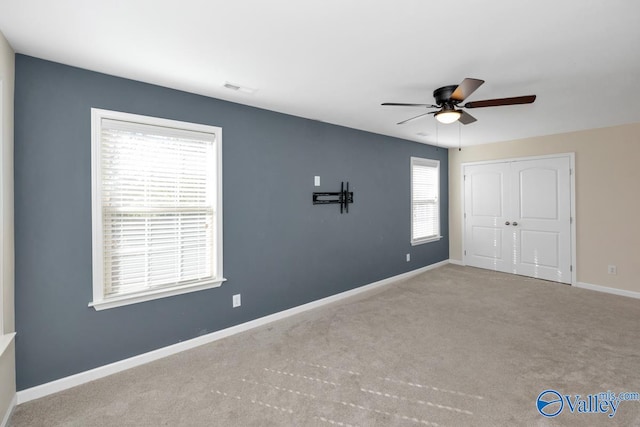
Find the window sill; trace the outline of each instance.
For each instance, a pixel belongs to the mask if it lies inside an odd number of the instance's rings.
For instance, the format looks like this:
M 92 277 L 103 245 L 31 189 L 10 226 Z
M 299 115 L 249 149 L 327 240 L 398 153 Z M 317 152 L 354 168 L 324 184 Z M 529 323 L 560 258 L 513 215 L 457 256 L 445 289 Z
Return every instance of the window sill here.
M 438 241 L 442 239 L 444 237 L 442 236 L 435 236 L 437 237 L 424 238 L 426 239 L 412 240 L 411 242 L 411 246 L 415 246 L 427 243 Z
M 16 334 L 15 332 L 11 332 L 13 333 L 8 333 L 1 335 L 0 336 L 0 355 L 1 357 L 10 345 L 12 341 L 13 341 Z
M 226 279 L 222 278 L 214 281 L 210 281 L 203 283 L 192 284 L 179 287 L 146 292 L 141 294 L 128 295 L 90 302 L 88 306 L 93 308 L 97 311 L 148 301 L 167 297 L 214 288 L 221 286 Z

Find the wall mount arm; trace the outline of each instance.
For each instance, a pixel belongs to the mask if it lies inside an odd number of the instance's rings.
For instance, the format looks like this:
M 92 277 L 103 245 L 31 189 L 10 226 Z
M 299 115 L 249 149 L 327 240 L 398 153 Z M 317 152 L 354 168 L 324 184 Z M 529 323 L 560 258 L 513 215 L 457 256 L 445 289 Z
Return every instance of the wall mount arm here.
M 349 182 L 346 183 L 346 190 L 345 187 L 344 182 L 341 182 L 341 190 L 338 192 L 313 192 L 313 204 L 340 204 L 340 213 L 348 213 L 348 205 L 353 202 L 353 192 L 349 192 Z

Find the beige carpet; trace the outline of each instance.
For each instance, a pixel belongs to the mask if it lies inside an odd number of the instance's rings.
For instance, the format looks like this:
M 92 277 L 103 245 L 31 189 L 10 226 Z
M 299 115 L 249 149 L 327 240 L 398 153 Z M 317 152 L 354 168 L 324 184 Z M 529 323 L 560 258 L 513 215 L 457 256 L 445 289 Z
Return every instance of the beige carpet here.
M 540 425 L 640 425 L 640 401 L 621 402 L 613 419 L 604 414 L 570 413 L 567 404 L 558 416 L 549 420 L 538 413 L 535 399 L 547 388 L 566 394 L 584 396 L 610 390 L 617 392 L 640 392 L 640 300 L 581 290 L 564 285 L 476 269 L 449 265 L 363 295 L 327 306 L 51 396 L 18 406 L 11 420 L 11 426 L 455 426 Z

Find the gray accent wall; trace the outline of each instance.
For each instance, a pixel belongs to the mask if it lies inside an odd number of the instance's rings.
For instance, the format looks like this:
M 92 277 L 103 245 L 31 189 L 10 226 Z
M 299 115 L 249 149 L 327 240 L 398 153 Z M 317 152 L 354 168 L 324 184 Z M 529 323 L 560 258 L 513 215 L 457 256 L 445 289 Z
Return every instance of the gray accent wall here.
M 238 324 L 448 259 L 448 150 L 346 128 L 84 70 L 16 54 L 15 121 L 16 358 L 18 391 Z M 91 158 L 90 111 L 92 107 L 219 126 L 223 129 L 224 274 L 228 281 L 218 288 L 100 311 L 86 306 L 92 300 L 91 219 Z M 410 246 L 410 156 L 440 159 L 442 240 L 414 247 Z M 348 214 L 340 215 L 338 205 L 312 205 L 312 191 L 339 191 L 340 181 L 349 181 L 355 197 Z M 242 293 L 242 307 L 232 309 L 232 294 Z M 321 175 L 321 187 L 313 187 L 313 175 Z M 411 262 L 404 259 L 411 252 Z

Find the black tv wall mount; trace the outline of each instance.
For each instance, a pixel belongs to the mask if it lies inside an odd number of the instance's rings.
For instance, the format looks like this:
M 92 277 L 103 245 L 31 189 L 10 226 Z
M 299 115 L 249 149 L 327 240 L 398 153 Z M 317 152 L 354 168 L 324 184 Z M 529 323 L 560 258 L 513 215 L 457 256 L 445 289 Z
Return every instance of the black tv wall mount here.
M 344 183 L 345 182 L 341 182 L 341 190 L 338 192 L 313 192 L 313 204 L 340 204 L 340 213 L 348 213 L 348 205 L 353 202 L 353 192 L 349 192 L 349 182 L 346 183 L 346 189 Z

